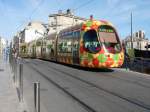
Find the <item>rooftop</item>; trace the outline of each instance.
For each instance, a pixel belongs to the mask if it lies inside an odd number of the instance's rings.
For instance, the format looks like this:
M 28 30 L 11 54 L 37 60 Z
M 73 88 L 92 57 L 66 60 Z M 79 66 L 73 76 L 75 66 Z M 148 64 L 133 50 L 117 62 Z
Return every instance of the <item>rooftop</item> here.
M 66 12 L 62 12 L 60 9 L 57 14 L 50 14 L 49 17 L 59 16 L 63 16 L 77 19 L 84 20 L 88 20 L 86 18 L 78 17 L 80 16 L 75 16 L 69 8 Z

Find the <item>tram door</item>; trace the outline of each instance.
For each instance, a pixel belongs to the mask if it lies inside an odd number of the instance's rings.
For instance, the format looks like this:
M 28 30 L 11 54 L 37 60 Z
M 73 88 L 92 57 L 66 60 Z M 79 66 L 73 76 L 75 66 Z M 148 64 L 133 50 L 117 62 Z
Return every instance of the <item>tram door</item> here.
M 46 57 L 46 42 L 45 41 L 41 41 L 43 42 L 41 48 L 41 57 L 44 58 Z
M 45 58 L 46 56 L 46 49 L 45 45 L 42 49 L 42 58 Z
M 32 46 L 32 57 L 35 58 L 36 56 L 36 47 L 34 46 Z
M 72 51 L 73 59 L 73 64 L 78 65 L 79 63 L 79 38 L 74 38 L 76 39 L 73 39 Z

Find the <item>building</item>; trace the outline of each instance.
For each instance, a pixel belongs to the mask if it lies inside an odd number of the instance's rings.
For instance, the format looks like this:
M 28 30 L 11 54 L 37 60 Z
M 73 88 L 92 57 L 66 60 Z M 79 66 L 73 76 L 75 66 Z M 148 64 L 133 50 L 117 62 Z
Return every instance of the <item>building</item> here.
M 5 43 L 3 38 L 1 36 L 0 39 L 0 55 L 2 55 L 4 46 Z
M 19 37 L 20 33 L 21 32 L 17 32 L 14 36 L 12 42 L 13 53 L 14 52 L 19 53 L 19 41 L 20 37 L 19 39 L 20 35 Z
M 0 56 L 3 54 L 4 50 L 4 49 L 6 46 L 6 42 L 1 36 L 0 38 Z
M 24 50 L 28 47 L 24 47 L 29 45 L 26 44 L 28 43 L 35 40 L 37 41 L 39 38 L 43 38 L 47 36 L 49 34 L 54 32 L 58 32 L 62 29 L 66 28 L 73 25 L 79 24 L 87 20 L 88 19 L 83 18 L 73 15 L 73 13 L 68 9 L 64 14 L 62 11 L 58 11 L 58 13 L 57 14 L 53 14 L 49 15 L 48 24 L 44 24 L 43 22 L 35 21 L 33 21 L 27 24 L 27 25 L 24 29 L 20 31 L 14 36 L 13 41 L 13 47 L 18 53 L 20 49 L 22 53 L 22 51 L 24 52 L 28 52 L 29 50 L 30 49 Z
M 150 49 L 147 48 L 146 46 L 150 44 L 150 40 L 149 42 L 148 38 L 146 38 L 145 32 L 142 30 L 140 30 L 138 31 L 134 33 L 133 32 L 132 38 L 133 48 L 135 49 L 142 50 L 150 50 Z M 127 49 L 130 49 L 131 47 L 131 36 L 127 36 L 123 41 L 123 43 L 125 43 Z
M 49 15 L 48 25 L 49 27 L 49 34 L 55 32 L 59 32 L 60 30 L 68 27 L 74 25 L 81 23 L 87 20 L 88 19 L 83 18 L 73 15 L 73 14 L 69 8 L 64 14 L 60 9 L 57 14 L 53 14 Z
M 44 36 L 47 32 L 46 30 L 47 28 L 44 23 L 37 21 L 31 21 L 33 22 L 29 22 L 27 26 L 20 32 L 21 34 L 20 33 L 21 43 L 25 43 L 23 42 L 28 43 L 29 42 L 37 39 Z
M 22 30 L 16 33 L 13 38 L 13 43 L 12 41 L 14 51 L 18 53 L 16 54 L 19 54 L 19 50 L 21 49 L 19 49 L 22 45 L 22 47 L 26 46 L 26 44 L 34 40 L 38 40 L 37 39 L 42 37 L 42 38 L 46 35 L 47 31 L 46 28 L 47 30 L 47 28 L 44 23 L 37 21 L 31 21 L 33 22 L 29 22 L 26 27 Z

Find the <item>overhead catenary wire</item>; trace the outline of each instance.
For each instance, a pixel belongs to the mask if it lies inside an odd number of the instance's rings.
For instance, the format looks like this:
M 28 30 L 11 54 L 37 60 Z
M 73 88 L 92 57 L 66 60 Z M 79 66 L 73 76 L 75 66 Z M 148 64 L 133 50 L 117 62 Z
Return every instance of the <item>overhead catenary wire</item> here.
M 18 27 L 16 28 L 17 30 L 29 21 L 31 21 L 31 19 L 33 15 L 44 2 L 46 0 L 41 0 L 38 4 L 33 10 L 29 16 L 25 21 L 26 22 L 22 22 L 19 26 L 18 24 Z M 77 7 L 73 9 L 73 12 L 75 12 L 76 10 L 80 10 L 79 9 L 84 7 L 90 3 L 94 1 L 95 0 L 89 0 L 85 2 Z M 57 4 L 59 1 L 57 0 Z M 59 5 L 60 5 L 60 4 L 59 3 Z
M 73 13 L 77 10 L 79 10 L 79 9 L 84 7 L 94 1 L 95 0 L 89 0 L 85 2 L 72 10 L 73 12 Z M 72 25 L 74 25 L 74 20 L 75 16 L 73 15 L 73 21 Z
M 86 6 L 95 0 L 89 0 L 81 4 L 75 8 L 70 9 L 74 12 L 77 10 L 78 10 Z M 60 6 L 59 1 L 60 0 L 56 0 L 58 5 Z
M 89 0 L 87 1 L 75 8 L 72 10 L 74 11 L 78 10 L 86 6 L 95 0 Z
M 56 0 L 56 2 L 59 8 L 62 7 L 61 3 L 63 3 L 58 0 Z
M 23 22 L 19 25 L 18 25 L 16 29 L 17 29 L 17 30 L 29 21 L 31 21 L 31 18 L 33 15 L 44 2 L 44 0 L 41 0 L 38 4 L 33 10 L 29 16 L 25 21 L 26 22 Z
M 46 0 L 41 0 L 35 8 L 31 13 L 29 17 L 30 20 L 32 16 L 38 9 L 44 2 Z

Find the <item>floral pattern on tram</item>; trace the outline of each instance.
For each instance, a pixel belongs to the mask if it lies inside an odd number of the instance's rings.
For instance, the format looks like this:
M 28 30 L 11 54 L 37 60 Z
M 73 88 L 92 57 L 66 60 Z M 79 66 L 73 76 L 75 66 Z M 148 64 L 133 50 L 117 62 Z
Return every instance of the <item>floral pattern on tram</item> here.
M 96 67 L 97 68 L 103 68 L 120 67 L 123 63 L 124 59 L 124 55 L 122 47 L 120 51 L 115 53 L 109 52 L 105 45 L 100 42 L 96 38 L 97 35 L 97 38 L 99 38 L 98 35 L 98 30 L 101 25 L 106 25 L 110 26 L 114 27 L 113 26 L 110 22 L 104 21 L 98 21 L 92 20 L 85 22 L 82 26 L 80 46 L 80 62 L 81 66 L 87 66 L 92 68 Z M 84 36 L 86 36 L 86 33 L 89 32 L 89 31 L 93 33 L 89 35 L 94 35 L 93 38 L 95 38 L 95 39 L 86 39 L 87 42 L 85 42 Z M 97 32 L 94 34 L 94 31 Z M 121 46 L 121 43 L 120 44 Z

